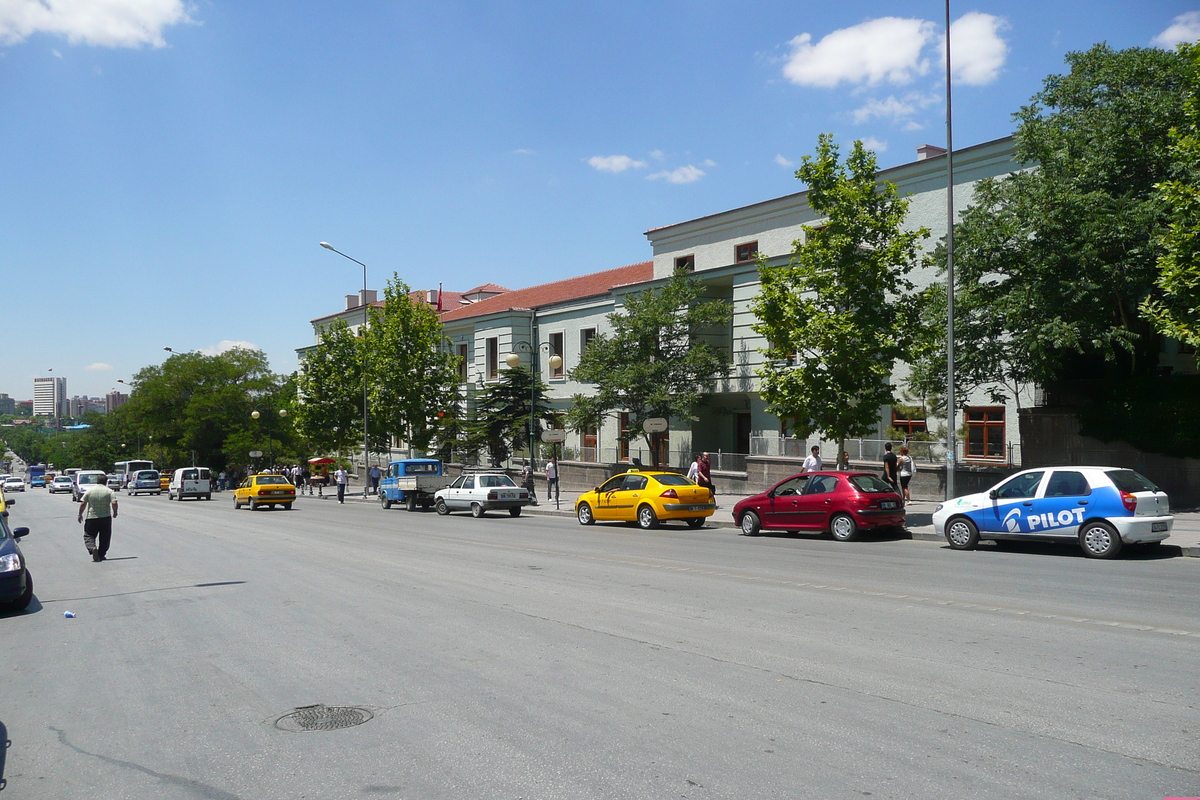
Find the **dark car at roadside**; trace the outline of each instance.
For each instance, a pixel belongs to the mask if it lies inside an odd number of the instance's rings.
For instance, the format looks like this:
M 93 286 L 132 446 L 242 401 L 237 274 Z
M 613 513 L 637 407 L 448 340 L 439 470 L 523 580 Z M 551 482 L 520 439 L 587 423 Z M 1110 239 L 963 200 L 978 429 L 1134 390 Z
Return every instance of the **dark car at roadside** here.
M 823 471 L 794 475 L 778 483 L 766 491 L 739 501 L 733 508 L 734 521 L 745 535 L 754 535 L 763 530 L 829 533 L 838 541 L 853 541 L 863 530 L 904 529 L 905 513 L 901 497 L 890 485 L 872 473 Z
M 29 604 L 33 595 L 33 580 L 17 541 L 29 533 L 29 529 L 25 527 L 10 528 L 6 515 L 0 515 L 0 612 L 24 610 Z

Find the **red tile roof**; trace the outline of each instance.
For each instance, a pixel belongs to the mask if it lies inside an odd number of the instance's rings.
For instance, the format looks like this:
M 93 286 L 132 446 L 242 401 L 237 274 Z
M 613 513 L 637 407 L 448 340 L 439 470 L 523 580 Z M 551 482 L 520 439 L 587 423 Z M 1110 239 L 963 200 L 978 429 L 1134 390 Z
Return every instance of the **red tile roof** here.
M 611 288 L 649 281 L 653 276 L 653 261 L 649 261 L 589 274 L 551 283 L 506 292 L 443 314 L 442 321 L 458 320 L 516 309 L 533 308 L 606 294 Z

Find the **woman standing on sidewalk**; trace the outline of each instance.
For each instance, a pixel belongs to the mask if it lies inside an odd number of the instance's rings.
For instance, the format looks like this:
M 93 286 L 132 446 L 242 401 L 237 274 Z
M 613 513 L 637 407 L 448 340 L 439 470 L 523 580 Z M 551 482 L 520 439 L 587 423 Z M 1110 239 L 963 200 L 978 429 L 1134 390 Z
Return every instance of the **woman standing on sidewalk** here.
M 899 483 L 903 499 L 906 504 L 911 501 L 910 493 L 908 487 L 915 470 L 914 462 L 910 455 L 907 446 L 901 446 L 898 461 L 898 471 Z

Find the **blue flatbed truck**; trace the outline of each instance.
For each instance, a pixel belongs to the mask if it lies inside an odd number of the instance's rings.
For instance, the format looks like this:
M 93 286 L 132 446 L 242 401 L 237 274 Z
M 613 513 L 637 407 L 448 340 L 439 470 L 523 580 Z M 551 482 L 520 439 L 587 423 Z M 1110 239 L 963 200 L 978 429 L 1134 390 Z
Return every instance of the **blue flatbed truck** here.
M 46 487 L 46 482 L 45 476 L 46 470 L 46 465 L 31 465 L 28 469 L 28 475 L 31 487 Z
M 442 462 L 438 459 L 415 458 L 391 461 L 386 472 L 380 483 L 378 493 L 382 508 L 388 509 L 394 504 L 404 504 L 408 510 L 427 509 L 433 505 L 435 492 L 447 486 L 449 482 L 444 475 Z

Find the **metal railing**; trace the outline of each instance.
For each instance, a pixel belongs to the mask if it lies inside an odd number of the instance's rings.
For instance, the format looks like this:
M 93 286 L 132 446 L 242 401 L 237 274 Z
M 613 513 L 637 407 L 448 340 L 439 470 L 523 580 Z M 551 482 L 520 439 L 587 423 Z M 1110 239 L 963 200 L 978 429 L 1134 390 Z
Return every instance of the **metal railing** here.
M 944 465 L 946 460 L 946 445 L 945 441 L 866 439 L 853 439 L 845 441 L 845 451 L 849 453 L 851 461 L 881 462 L 885 451 L 885 444 L 892 443 L 894 453 L 902 446 L 907 446 L 912 457 L 919 463 Z M 777 436 L 751 436 L 751 454 L 757 456 L 775 456 L 801 458 L 807 456 L 813 446 L 818 446 L 822 459 L 828 463 L 836 463 L 838 456 L 837 443 L 814 439 L 801 439 Z M 956 463 L 999 464 L 1018 467 L 1021 463 L 1020 443 L 1008 443 L 997 452 L 994 447 L 985 455 L 978 452 L 975 447 L 959 440 L 956 444 Z

